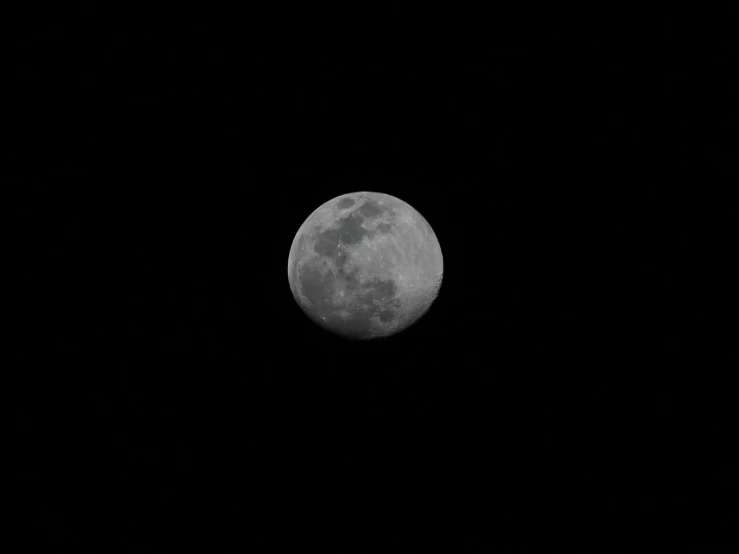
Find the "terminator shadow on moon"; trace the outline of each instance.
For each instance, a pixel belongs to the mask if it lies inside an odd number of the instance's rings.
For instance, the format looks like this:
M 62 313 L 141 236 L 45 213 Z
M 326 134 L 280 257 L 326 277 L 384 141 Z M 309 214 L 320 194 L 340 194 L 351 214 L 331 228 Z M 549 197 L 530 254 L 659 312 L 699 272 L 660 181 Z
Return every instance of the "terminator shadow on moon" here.
M 373 192 L 356 192 L 337 197 L 323 204 L 310 215 L 299 229 L 293 241 L 288 260 L 288 279 L 294 298 L 303 311 L 316 323 L 330 332 L 350 339 L 369 339 L 389 336 L 406 329 L 426 313 L 438 294 L 443 276 L 443 260 L 440 245 L 434 232 L 422 215 L 404 201 L 386 194 Z

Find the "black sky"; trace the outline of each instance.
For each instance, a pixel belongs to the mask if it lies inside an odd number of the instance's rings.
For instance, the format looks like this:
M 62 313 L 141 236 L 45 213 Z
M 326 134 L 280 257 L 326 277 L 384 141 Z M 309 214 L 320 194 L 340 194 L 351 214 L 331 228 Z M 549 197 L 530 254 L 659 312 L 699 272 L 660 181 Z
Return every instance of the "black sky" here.
M 736 425 L 736 250 L 724 246 L 735 230 L 737 211 L 727 194 L 736 183 L 737 44 L 718 19 L 706 26 L 665 18 L 632 27 L 510 24 L 504 19 L 376 27 L 367 23 L 317 26 L 298 17 L 290 24 L 265 23 L 257 15 L 232 13 L 112 14 L 89 8 L 40 18 L 16 33 L 10 74 L 18 125 L 5 178 L 22 195 L 11 207 L 18 219 L 11 236 L 21 258 L 8 269 L 20 282 L 10 293 L 24 304 L 14 326 L 12 386 L 20 517 L 28 552 L 288 552 L 295 548 L 331 552 L 672 552 L 685 545 L 697 552 L 730 552 L 737 511 Z M 292 238 L 310 211 L 339 194 L 360 190 L 386 192 L 409 202 L 432 224 L 441 244 L 446 269 L 440 295 L 425 318 L 406 332 L 383 342 L 347 342 L 321 331 L 300 311 L 289 290 L 285 266 Z

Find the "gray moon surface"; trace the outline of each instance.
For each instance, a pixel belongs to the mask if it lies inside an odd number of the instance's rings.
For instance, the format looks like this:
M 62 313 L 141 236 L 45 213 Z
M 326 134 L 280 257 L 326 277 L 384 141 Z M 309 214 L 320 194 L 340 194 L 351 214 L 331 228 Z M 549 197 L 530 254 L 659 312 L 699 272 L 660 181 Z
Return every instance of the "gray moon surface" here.
M 318 207 L 303 223 L 293 240 L 288 259 L 288 278 L 293 297 L 310 319 L 328 331 L 350 339 L 370 339 L 389 336 L 408 328 L 427 312 L 439 292 L 443 274 L 443 259 L 439 242 L 432 228 L 422 215 L 407 203 L 390 195 L 374 192 L 356 192 L 339 196 Z

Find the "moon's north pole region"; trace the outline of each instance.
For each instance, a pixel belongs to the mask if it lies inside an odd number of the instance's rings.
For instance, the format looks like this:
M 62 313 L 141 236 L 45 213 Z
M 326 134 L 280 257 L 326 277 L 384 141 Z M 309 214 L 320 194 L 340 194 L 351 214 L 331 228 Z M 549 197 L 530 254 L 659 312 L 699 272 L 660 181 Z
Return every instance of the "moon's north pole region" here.
M 315 322 L 326 330 L 347 338 L 364 339 L 386 337 L 406 329 L 426 313 L 439 292 L 443 273 L 443 258 L 437 237 L 429 224 L 420 213 L 404 201 L 386 194 L 374 192 L 358 192 L 341 195 L 323 204 L 308 217 L 294 237 L 288 259 L 288 280 L 294 298 L 303 311 Z

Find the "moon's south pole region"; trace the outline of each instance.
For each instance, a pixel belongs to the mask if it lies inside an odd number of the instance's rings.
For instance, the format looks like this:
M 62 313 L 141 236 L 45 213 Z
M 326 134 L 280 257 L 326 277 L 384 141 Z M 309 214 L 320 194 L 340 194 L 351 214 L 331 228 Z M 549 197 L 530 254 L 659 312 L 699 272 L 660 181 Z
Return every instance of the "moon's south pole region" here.
M 421 214 L 404 201 L 386 194 L 373 192 L 357 192 L 342 195 L 323 204 L 312 213 L 301 226 L 293 240 L 288 259 L 288 279 L 293 296 L 300 307 L 314 322 L 330 332 L 350 339 L 369 339 L 389 336 L 406 329 L 426 313 L 439 292 L 443 273 L 443 260 L 440 246 L 434 231 Z

